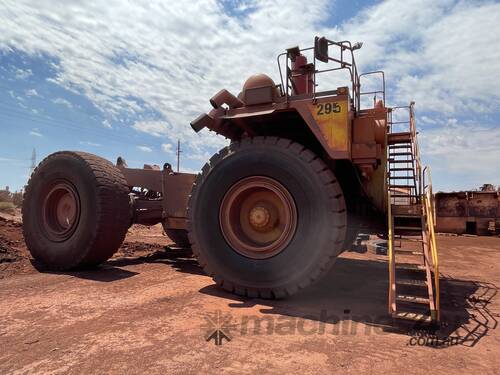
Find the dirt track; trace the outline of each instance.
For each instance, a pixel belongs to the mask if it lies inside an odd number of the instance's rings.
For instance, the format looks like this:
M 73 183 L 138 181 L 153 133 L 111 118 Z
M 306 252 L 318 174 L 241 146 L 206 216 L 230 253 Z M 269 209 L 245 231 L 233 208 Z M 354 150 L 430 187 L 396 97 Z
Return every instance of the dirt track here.
M 18 224 L 0 220 L 0 256 L 0 373 L 202 373 L 326 373 L 337 372 L 359 374 L 475 372 L 485 374 L 498 374 L 500 366 L 500 329 L 496 328 L 500 313 L 500 297 L 496 294 L 500 281 L 500 238 L 439 237 L 442 265 L 444 318 L 449 324 L 440 331 L 443 338 L 451 336 L 453 345 L 420 346 L 410 327 L 392 327 L 386 316 L 387 269 L 384 256 L 367 251 L 345 253 L 322 282 L 287 300 L 273 302 L 255 299 L 242 299 L 218 290 L 209 278 L 204 276 L 194 260 L 182 252 L 163 247 L 169 242 L 158 228 L 133 227 L 121 251 L 100 269 L 75 273 L 51 273 L 36 270 L 28 259 Z M 218 346 L 212 341 L 206 341 L 217 322 L 231 339 Z

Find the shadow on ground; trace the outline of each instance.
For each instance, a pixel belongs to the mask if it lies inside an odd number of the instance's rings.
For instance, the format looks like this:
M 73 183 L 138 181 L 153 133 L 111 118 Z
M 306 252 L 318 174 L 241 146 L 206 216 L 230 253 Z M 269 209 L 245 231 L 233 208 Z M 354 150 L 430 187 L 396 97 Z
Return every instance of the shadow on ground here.
M 238 309 L 257 305 L 264 306 L 260 311 L 263 316 L 278 320 L 284 317 L 305 319 L 309 321 L 322 323 L 326 329 L 339 330 L 347 334 L 355 334 L 358 328 L 356 323 L 364 323 L 365 334 L 390 332 L 413 336 L 426 336 L 456 345 L 471 347 L 475 345 L 492 330 L 497 329 L 499 313 L 491 311 L 490 307 L 498 292 L 498 287 L 493 284 L 471 280 L 463 280 L 441 275 L 441 323 L 437 328 L 418 323 L 407 323 L 393 320 L 387 313 L 387 263 L 383 261 L 353 259 L 340 257 L 332 269 L 320 282 L 286 300 L 266 300 L 240 297 L 229 293 L 212 284 L 201 289 L 201 293 L 227 299 L 229 308 Z M 132 277 L 139 273 L 119 268 L 144 263 L 161 263 L 169 266 L 180 272 L 198 275 L 205 275 L 189 249 L 177 249 L 164 246 L 145 256 L 114 258 L 96 269 L 65 273 L 75 277 L 103 282 L 110 282 Z M 33 266 L 41 272 L 61 274 L 44 269 L 38 262 L 32 261 Z M 434 345 L 432 339 L 430 347 L 445 348 L 450 345 Z M 347 327 L 343 322 L 349 322 Z
M 196 261 L 192 256 L 191 250 L 187 249 L 182 249 L 166 247 L 159 247 L 155 251 L 142 256 L 126 257 L 116 257 L 99 266 L 91 268 L 67 272 L 55 271 L 48 269 L 42 264 L 33 259 L 30 259 L 32 266 L 38 271 L 42 273 L 59 274 L 70 275 L 79 278 L 102 282 L 111 282 L 132 277 L 140 273 L 120 268 L 125 266 L 149 263 L 162 263 L 172 267 L 178 271 L 192 274 L 203 275 L 203 271 Z
M 497 328 L 499 314 L 491 311 L 490 306 L 499 289 L 493 284 L 445 277 L 441 277 L 441 294 L 442 308 L 441 325 L 433 327 L 419 322 L 406 322 L 392 319 L 387 312 L 387 263 L 380 261 L 339 258 L 333 268 L 326 277 L 317 284 L 286 300 L 271 300 L 253 299 L 235 296 L 213 285 L 202 288 L 200 292 L 228 299 L 230 308 L 252 307 L 257 304 L 267 306 L 259 312 L 277 318 L 285 316 L 296 318 L 301 318 L 326 324 L 335 333 L 355 334 L 361 329 L 356 323 L 365 324 L 364 334 L 373 334 L 389 332 L 426 338 L 426 345 L 437 348 L 445 348 L 451 345 L 474 346 L 492 330 Z

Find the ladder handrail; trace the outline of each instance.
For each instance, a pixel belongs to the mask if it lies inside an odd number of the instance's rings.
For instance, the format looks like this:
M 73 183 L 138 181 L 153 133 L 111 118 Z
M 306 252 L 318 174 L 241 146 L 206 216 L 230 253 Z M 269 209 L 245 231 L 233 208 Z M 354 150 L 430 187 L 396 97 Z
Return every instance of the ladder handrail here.
M 388 224 L 388 242 L 389 276 L 389 288 L 388 299 L 389 313 L 395 312 L 395 257 L 393 247 L 393 225 L 391 204 L 391 194 L 389 189 L 388 191 L 388 206 L 387 210 Z
M 434 283 L 436 291 L 435 294 L 435 303 L 438 321 L 440 318 L 440 298 L 439 275 L 439 259 L 434 226 L 434 216 L 435 214 L 433 202 L 432 187 L 432 182 L 430 172 L 430 168 L 426 166 L 424 169 L 423 177 L 427 176 L 429 183 L 424 186 L 425 191 L 423 195 L 427 228 L 429 233 L 428 245 L 431 250 L 431 253 L 434 270 Z

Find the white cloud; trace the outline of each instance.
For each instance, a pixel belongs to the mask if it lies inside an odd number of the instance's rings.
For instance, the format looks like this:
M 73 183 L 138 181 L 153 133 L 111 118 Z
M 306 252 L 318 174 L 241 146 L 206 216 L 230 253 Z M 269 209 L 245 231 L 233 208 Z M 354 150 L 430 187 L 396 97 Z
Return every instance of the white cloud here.
M 24 69 L 16 68 L 14 73 L 16 78 L 18 79 L 22 79 L 23 80 L 28 78 L 33 75 L 33 74 L 31 69 Z
M 356 55 L 361 70 L 383 69 L 387 72 L 389 105 L 404 104 L 416 99 L 418 113 L 434 112 L 456 117 L 499 112 L 500 90 L 495 78 L 500 76 L 500 50 L 497 46 L 500 33 L 500 3 L 484 1 L 387 0 L 365 9 L 353 19 L 337 26 L 326 24 L 334 3 L 327 0 L 312 0 L 244 1 L 234 5 L 236 16 L 229 14 L 217 0 L 164 2 L 159 0 L 148 2 L 147 6 L 137 2 L 101 1 L 56 6 L 44 0 L 35 6 L 25 1 L 9 1 L 0 10 L 0 50 L 16 49 L 33 55 L 43 53 L 53 58 L 52 67 L 56 74 L 50 81 L 76 93 L 83 94 L 111 120 L 127 119 L 135 130 L 175 143 L 180 138 L 186 157 L 199 163 L 228 142 L 205 130 L 196 135 L 188 123 L 201 112 L 211 109 L 207 100 L 223 86 L 237 95 L 246 77 L 257 72 L 267 72 L 278 82 L 275 56 L 289 46 L 311 46 L 314 35 L 325 35 L 334 40 L 364 41 L 364 46 Z M 423 122 L 446 138 L 453 136 L 429 115 Z M 446 167 L 453 160 L 443 157 L 434 162 Z M 484 160 L 483 170 L 492 169 L 494 161 Z M 478 152 L 469 148 L 462 150 L 464 157 Z M 102 126 L 112 126 L 106 119 Z
M 451 189 L 454 187 L 464 189 L 468 189 L 487 183 L 500 184 L 500 176 L 498 172 L 498 165 L 500 145 L 500 126 L 488 127 L 472 122 L 461 123 L 456 119 L 450 118 L 442 126 L 427 130 L 419 135 L 419 142 L 424 160 L 430 163 L 433 168 L 433 176 L 439 180 L 438 189 Z M 458 180 L 451 183 L 446 180 L 454 177 Z
M 140 145 L 142 146 L 137 146 L 138 149 L 144 152 L 148 152 L 149 153 L 153 151 L 151 147 Z
M 32 88 L 34 89 L 30 89 L 25 91 L 25 95 L 28 97 L 32 97 L 39 96 L 39 95 L 36 89 Z
M 164 151 L 166 153 L 173 154 L 174 152 L 173 147 L 172 145 L 167 143 L 163 143 L 161 146 L 162 151 Z
M 112 127 L 111 123 L 106 119 L 102 121 L 102 125 L 106 128 L 111 129 Z
M 73 104 L 67 100 L 63 98 L 56 98 L 52 100 L 53 103 L 66 106 L 67 108 L 71 109 L 73 108 Z
M 101 145 L 101 144 L 89 141 L 80 141 L 79 143 L 80 145 L 96 147 L 100 147 Z
M 166 137 L 169 133 L 169 128 L 166 123 L 159 121 L 140 121 L 135 123 L 132 127 L 136 130 L 140 132 L 146 133 L 152 136 L 159 137 L 163 136 Z
M 43 136 L 39 131 L 37 128 L 32 129 L 29 133 L 29 135 L 38 137 L 42 137 Z

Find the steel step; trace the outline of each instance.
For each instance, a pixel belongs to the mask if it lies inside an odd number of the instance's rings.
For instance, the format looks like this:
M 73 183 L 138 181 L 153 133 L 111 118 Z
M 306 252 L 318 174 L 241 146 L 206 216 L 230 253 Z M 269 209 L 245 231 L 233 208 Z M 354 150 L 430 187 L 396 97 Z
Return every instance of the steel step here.
M 399 160 L 398 158 L 398 160 L 390 158 L 388 158 L 388 162 L 391 163 L 413 163 L 413 159 L 405 160 Z M 391 169 L 390 167 L 389 169 Z
M 426 269 L 425 266 L 419 265 L 421 264 L 405 263 L 396 263 L 395 267 L 398 269 L 412 271 L 421 271 Z
M 401 132 L 399 133 L 392 133 L 388 134 L 388 144 L 390 145 L 407 143 L 411 143 L 412 139 L 411 138 L 411 133 L 409 132 Z
M 421 242 L 422 244 L 423 240 L 421 239 L 407 238 L 403 238 L 397 237 L 399 238 L 394 238 L 395 241 L 399 241 L 416 242 Z
M 416 286 L 417 287 L 427 287 L 427 281 L 425 280 L 423 280 L 409 279 L 400 278 L 396 280 L 396 285 Z
M 418 213 L 404 213 L 402 214 L 394 214 L 393 217 L 402 218 L 422 218 L 422 214 Z
M 403 171 L 414 171 L 414 168 L 389 168 L 389 172 L 393 172 L 394 170 L 394 172 Z
M 422 227 L 404 226 L 394 226 L 394 229 L 397 230 L 415 231 L 421 232 L 422 231 Z
M 433 322 L 431 316 L 423 314 L 411 312 L 406 312 L 402 311 L 400 312 L 396 312 L 391 315 L 395 318 L 407 320 L 423 322 L 429 323 Z
M 419 296 L 409 295 L 400 294 L 396 296 L 396 301 L 405 302 L 415 303 L 422 304 L 429 304 L 430 301 L 429 298 L 421 297 Z
M 407 149 L 411 147 L 411 144 L 404 144 L 402 145 L 391 145 L 390 144 L 389 149 Z
M 413 175 L 405 176 L 391 176 L 389 173 L 389 180 L 415 180 L 415 177 Z
M 396 255 L 409 256 L 423 256 L 423 252 L 405 250 L 395 249 L 394 250 Z
M 391 198 L 399 197 L 404 198 L 415 198 L 419 197 L 419 195 L 411 194 L 391 194 Z
M 415 185 L 406 185 L 394 184 L 390 184 L 389 187 L 392 188 L 415 188 Z
M 394 156 L 411 156 L 414 154 L 410 152 L 395 152 L 393 153 L 389 153 L 389 157 Z
M 392 212 L 394 216 L 398 215 L 399 214 L 404 215 L 408 214 L 413 215 L 415 214 L 422 215 L 422 206 L 419 204 L 408 205 L 392 204 L 391 207 Z

